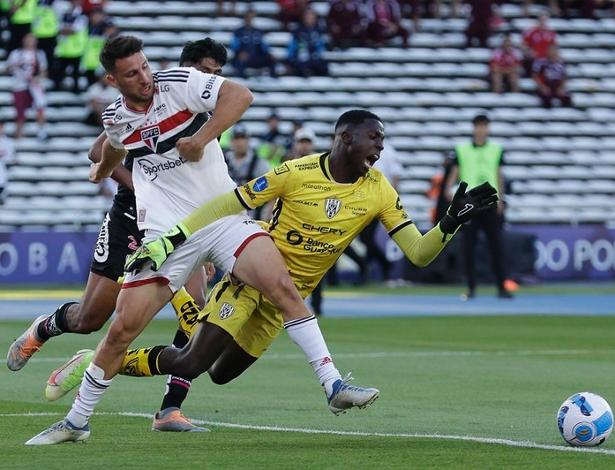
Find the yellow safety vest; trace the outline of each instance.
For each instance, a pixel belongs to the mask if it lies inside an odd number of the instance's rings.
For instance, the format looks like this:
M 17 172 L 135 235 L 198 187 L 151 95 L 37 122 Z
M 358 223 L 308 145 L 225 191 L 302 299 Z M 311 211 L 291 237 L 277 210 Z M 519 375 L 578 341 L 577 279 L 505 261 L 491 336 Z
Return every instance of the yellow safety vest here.
M 458 160 L 459 170 L 459 179 L 468 183 L 470 189 L 488 181 L 494 188 L 499 189 L 499 181 L 498 174 L 503 148 L 499 144 L 488 141 L 482 146 L 476 146 L 471 142 L 458 144 L 455 149 Z
M 38 6 L 36 12 L 36 16 L 33 23 L 32 33 L 38 38 L 51 38 L 57 36 L 59 29 L 59 21 L 55 10 L 50 6 Z
M 35 16 L 35 12 L 38 0 L 26 0 L 24 4 L 14 12 L 10 19 L 11 23 L 16 24 L 29 24 L 33 22 Z

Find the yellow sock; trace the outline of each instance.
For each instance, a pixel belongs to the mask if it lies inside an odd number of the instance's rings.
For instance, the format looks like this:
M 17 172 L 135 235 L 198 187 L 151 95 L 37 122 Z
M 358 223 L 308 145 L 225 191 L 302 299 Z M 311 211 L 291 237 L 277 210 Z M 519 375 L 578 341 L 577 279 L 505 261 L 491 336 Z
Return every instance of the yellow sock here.
M 153 347 L 128 350 L 122 362 L 119 373 L 123 375 L 138 377 L 149 377 L 160 374 L 157 367 L 157 361 L 159 353 L 166 346 L 157 346 Z
M 190 338 L 195 330 L 198 322 L 198 317 L 200 310 L 198 306 L 192 297 L 183 286 L 182 288 L 178 290 L 171 300 L 171 303 L 176 313 L 179 325 L 179 329 L 181 330 Z

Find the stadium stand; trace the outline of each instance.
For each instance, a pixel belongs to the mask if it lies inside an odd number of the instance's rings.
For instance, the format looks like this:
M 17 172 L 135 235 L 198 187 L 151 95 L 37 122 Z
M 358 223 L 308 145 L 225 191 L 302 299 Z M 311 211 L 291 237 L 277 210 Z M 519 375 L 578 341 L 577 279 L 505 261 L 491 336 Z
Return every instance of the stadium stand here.
M 505 174 L 510 183 L 507 218 L 511 223 L 615 223 L 615 88 L 615 18 L 605 16 L 596 20 L 578 19 L 550 19 L 550 25 L 558 34 L 562 55 L 568 66 L 569 86 L 574 98 L 575 108 L 542 109 L 530 77 L 521 79 L 521 93 L 494 94 L 489 91 L 488 72 L 490 49 L 464 48 L 466 19 L 422 19 L 420 31 L 412 34 L 409 49 L 391 46 L 378 49 L 359 48 L 327 52 L 331 76 L 306 78 L 257 76 L 245 80 L 257 97 L 244 122 L 253 136 L 266 132 L 265 120 L 273 107 L 279 114 L 284 131 L 290 131 L 291 120 L 302 120 L 319 135 L 319 150 L 327 147 L 332 124 L 343 110 L 356 106 L 369 108 L 384 119 L 388 137 L 398 151 L 405 169 L 399 189 L 406 206 L 419 224 L 427 223 L 432 202 L 425 194 L 444 157 L 457 141 L 470 135 L 471 118 L 479 111 L 488 111 L 492 119 L 492 137 L 503 143 L 507 151 Z M 88 164 L 86 153 L 94 135 L 92 128 L 81 123 L 86 113 L 84 96 L 63 92 L 48 92 L 48 141 L 38 142 L 34 123 L 26 124 L 26 138 L 17 143 L 18 159 L 9 169 L 6 204 L 0 209 L 0 226 L 27 229 L 53 226 L 57 228 L 96 227 L 108 202 L 87 180 Z M 235 17 L 215 17 L 216 2 L 113 0 L 106 9 L 122 32 L 136 34 L 146 42 L 146 53 L 155 66 L 163 60 L 175 65 L 183 43 L 210 35 L 228 45 L 248 5 L 256 11 L 255 26 L 265 31 L 275 57 L 284 60 L 290 36 L 276 19 L 277 5 L 274 1 L 237 2 Z M 499 32 L 510 32 L 514 43 L 519 44 L 521 32 L 535 20 L 522 16 L 522 7 L 508 2 L 500 10 L 505 22 Z M 0 117 L 8 119 L 7 131 L 11 133 L 12 103 L 9 75 L 0 75 Z M 312 2 L 315 9 L 323 16 L 328 10 L 328 2 Z M 494 34 L 492 45 L 499 44 L 501 34 Z M 5 56 L 0 58 L 0 70 L 4 67 Z

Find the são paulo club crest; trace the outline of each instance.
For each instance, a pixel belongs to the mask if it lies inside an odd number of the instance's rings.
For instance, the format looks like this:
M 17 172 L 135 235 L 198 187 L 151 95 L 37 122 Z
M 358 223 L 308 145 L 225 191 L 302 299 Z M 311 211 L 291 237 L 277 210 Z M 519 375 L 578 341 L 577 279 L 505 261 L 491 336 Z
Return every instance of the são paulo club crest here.
M 328 218 L 331 219 L 336 215 L 337 215 L 341 208 L 342 203 L 340 200 L 336 199 L 326 199 L 325 204 L 325 211 Z
M 155 126 L 140 130 L 141 139 L 146 146 L 153 152 L 156 152 L 156 147 L 158 139 L 160 135 L 160 128 L 157 126 Z

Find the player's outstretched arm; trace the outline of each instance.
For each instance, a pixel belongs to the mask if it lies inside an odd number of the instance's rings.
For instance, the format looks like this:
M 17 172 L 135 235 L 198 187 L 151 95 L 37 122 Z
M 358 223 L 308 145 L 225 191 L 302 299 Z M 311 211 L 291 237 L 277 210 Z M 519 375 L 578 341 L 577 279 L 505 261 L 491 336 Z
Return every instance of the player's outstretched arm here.
M 420 233 L 414 224 L 410 224 L 393 234 L 393 239 L 412 263 L 420 267 L 427 266 L 435 259 L 462 224 L 470 220 L 477 214 L 495 205 L 498 200 L 496 189 L 487 183 L 466 192 L 467 183 L 462 182 L 455 194 L 446 215 L 441 219 L 439 223 L 424 235 Z

